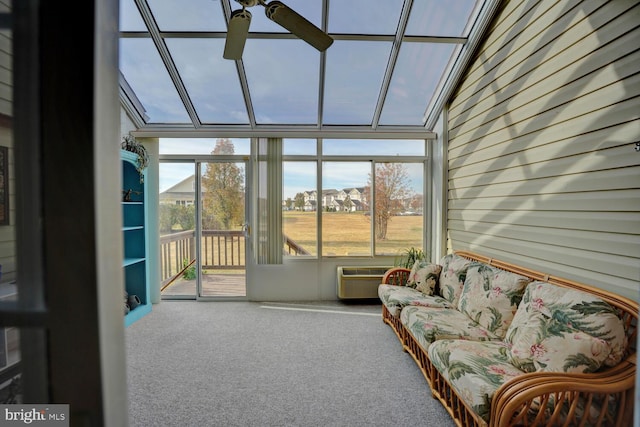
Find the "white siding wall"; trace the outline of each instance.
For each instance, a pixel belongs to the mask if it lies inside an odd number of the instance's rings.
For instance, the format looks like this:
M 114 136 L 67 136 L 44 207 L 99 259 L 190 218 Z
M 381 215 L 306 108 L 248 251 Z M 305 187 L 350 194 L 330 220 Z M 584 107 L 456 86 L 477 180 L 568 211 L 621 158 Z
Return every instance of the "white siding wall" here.
M 640 140 L 640 1 L 544 1 L 508 1 L 500 12 L 477 56 L 449 104 L 448 129 L 448 209 L 447 214 L 448 250 L 466 249 L 600 287 L 639 300 L 640 273 L 640 154 L 634 145 Z

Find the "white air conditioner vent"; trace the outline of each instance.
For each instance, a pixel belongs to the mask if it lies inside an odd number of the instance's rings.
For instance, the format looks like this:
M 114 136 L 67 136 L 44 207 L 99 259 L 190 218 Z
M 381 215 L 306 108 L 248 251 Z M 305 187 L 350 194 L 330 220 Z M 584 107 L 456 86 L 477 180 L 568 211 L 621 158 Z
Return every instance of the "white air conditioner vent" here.
M 386 271 L 393 267 L 385 266 L 341 266 L 337 268 L 337 286 L 338 298 L 343 299 L 361 299 L 378 298 L 377 290 L 382 278 Z

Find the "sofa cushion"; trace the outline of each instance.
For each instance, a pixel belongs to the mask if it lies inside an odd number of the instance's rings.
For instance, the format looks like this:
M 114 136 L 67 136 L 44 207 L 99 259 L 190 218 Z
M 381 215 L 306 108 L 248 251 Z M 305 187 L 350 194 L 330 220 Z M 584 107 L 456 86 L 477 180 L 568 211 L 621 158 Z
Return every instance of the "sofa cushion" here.
M 597 370 L 601 365 L 614 366 L 619 363 L 624 356 L 627 344 L 623 322 L 613 307 L 595 295 L 582 291 L 569 289 L 544 282 L 533 282 L 526 289 L 523 299 L 505 336 L 505 340 L 511 345 L 510 357 L 512 362 L 523 370 L 531 372 L 540 370 L 574 372 L 591 372 Z
M 428 349 L 428 356 L 433 366 L 456 392 L 458 396 L 486 421 L 490 420 L 490 406 L 495 393 L 502 384 L 525 373 L 510 363 L 508 343 L 497 341 L 440 340 L 430 345 Z M 538 398 L 533 400 L 527 418 L 527 425 L 537 425 L 536 418 L 540 404 L 544 404 L 548 411 L 554 411 L 557 404 L 562 405 L 554 425 L 566 425 L 569 419 L 576 419 L 569 416 L 568 411 L 578 414 L 577 419 L 582 419 L 586 409 L 590 407 L 590 414 L 591 420 L 596 420 L 603 405 L 607 405 L 607 411 L 611 419 L 615 419 L 615 413 L 618 403 L 612 395 L 579 396 L 576 405 L 567 405 L 566 396 L 553 394 L 543 401 Z M 596 425 L 588 422 L 585 425 Z
M 392 315 L 397 317 L 401 309 L 407 306 L 415 304 L 419 305 L 443 308 L 454 308 L 448 301 L 441 297 L 437 296 L 432 296 L 426 295 L 419 291 L 410 287 L 385 284 L 380 284 L 378 288 L 378 295 L 381 301 Z
M 450 339 L 454 338 L 458 339 L 477 340 L 498 340 L 501 338 L 482 327 L 472 320 L 466 315 L 457 310 L 449 308 L 423 307 L 415 304 L 404 307 L 400 313 L 400 318 L 401 322 L 407 330 L 425 350 L 432 342 L 442 339 Z
M 437 286 L 438 280 L 442 267 L 439 265 L 430 263 L 424 260 L 416 260 L 408 277 L 407 285 L 427 295 L 433 295 Z
M 469 266 L 457 308 L 485 328 L 502 337 L 506 332 L 516 312 L 526 287 L 532 280 L 524 276 L 503 270 L 484 264 L 474 264 Z
M 510 354 L 513 362 L 527 372 L 540 371 L 579 373 L 594 372 L 600 368 L 610 352 L 608 343 L 601 339 L 593 337 L 574 328 L 569 327 L 555 320 L 541 316 L 530 318 L 528 323 L 520 328 L 520 332 L 512 344 Z M 544 331 L 554 331 L 546 335 Z
M 440 295 L 457 307 L 460 295 L 461 295 L 466 275 L 467 269 L 474 261 L 467 259 L 456 254 L 448 254 L 442 258 L 441 262 L 442 268 L 439 279 L 439 287 Z
M 510 363 L 508 346 L 505 342 L 498 341 L 439 340 L 428 346 L 428 358 L 440 374 L 453 388 L 461 398 L 472 407 L 475 412 L 485 420 L 489 421 L 491 400 L 499 387 L 507 381 L 525 373 Z

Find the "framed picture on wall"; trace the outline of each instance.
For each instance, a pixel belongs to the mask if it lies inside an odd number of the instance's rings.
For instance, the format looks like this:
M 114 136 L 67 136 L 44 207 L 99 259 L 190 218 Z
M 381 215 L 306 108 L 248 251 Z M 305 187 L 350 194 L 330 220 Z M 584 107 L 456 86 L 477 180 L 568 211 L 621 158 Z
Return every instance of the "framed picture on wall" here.
M 9 203 L 8 160 L 8 147 L 0 146 L 0 225 L 9 225 Z

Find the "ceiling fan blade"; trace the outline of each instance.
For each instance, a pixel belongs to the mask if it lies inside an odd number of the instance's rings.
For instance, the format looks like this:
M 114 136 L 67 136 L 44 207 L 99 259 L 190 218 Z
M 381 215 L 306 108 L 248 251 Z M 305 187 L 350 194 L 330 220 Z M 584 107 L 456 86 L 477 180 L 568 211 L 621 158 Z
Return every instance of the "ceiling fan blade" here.
M 320 51 L 325 51 L 333 42 L 332 38 L 305 18 L 281 2 L 279 1 L 271 1 L 265 7 L 265 12 L 268 18 L 285 28 L 295 35 Z
M 228 59 L 237 60 L 241 59 L 247 37 L 252 16 L 250 12 L 244 9 L 239 9 L 231 13 L 228 26 L 227 36 L 224 49 L 223 58 Z

